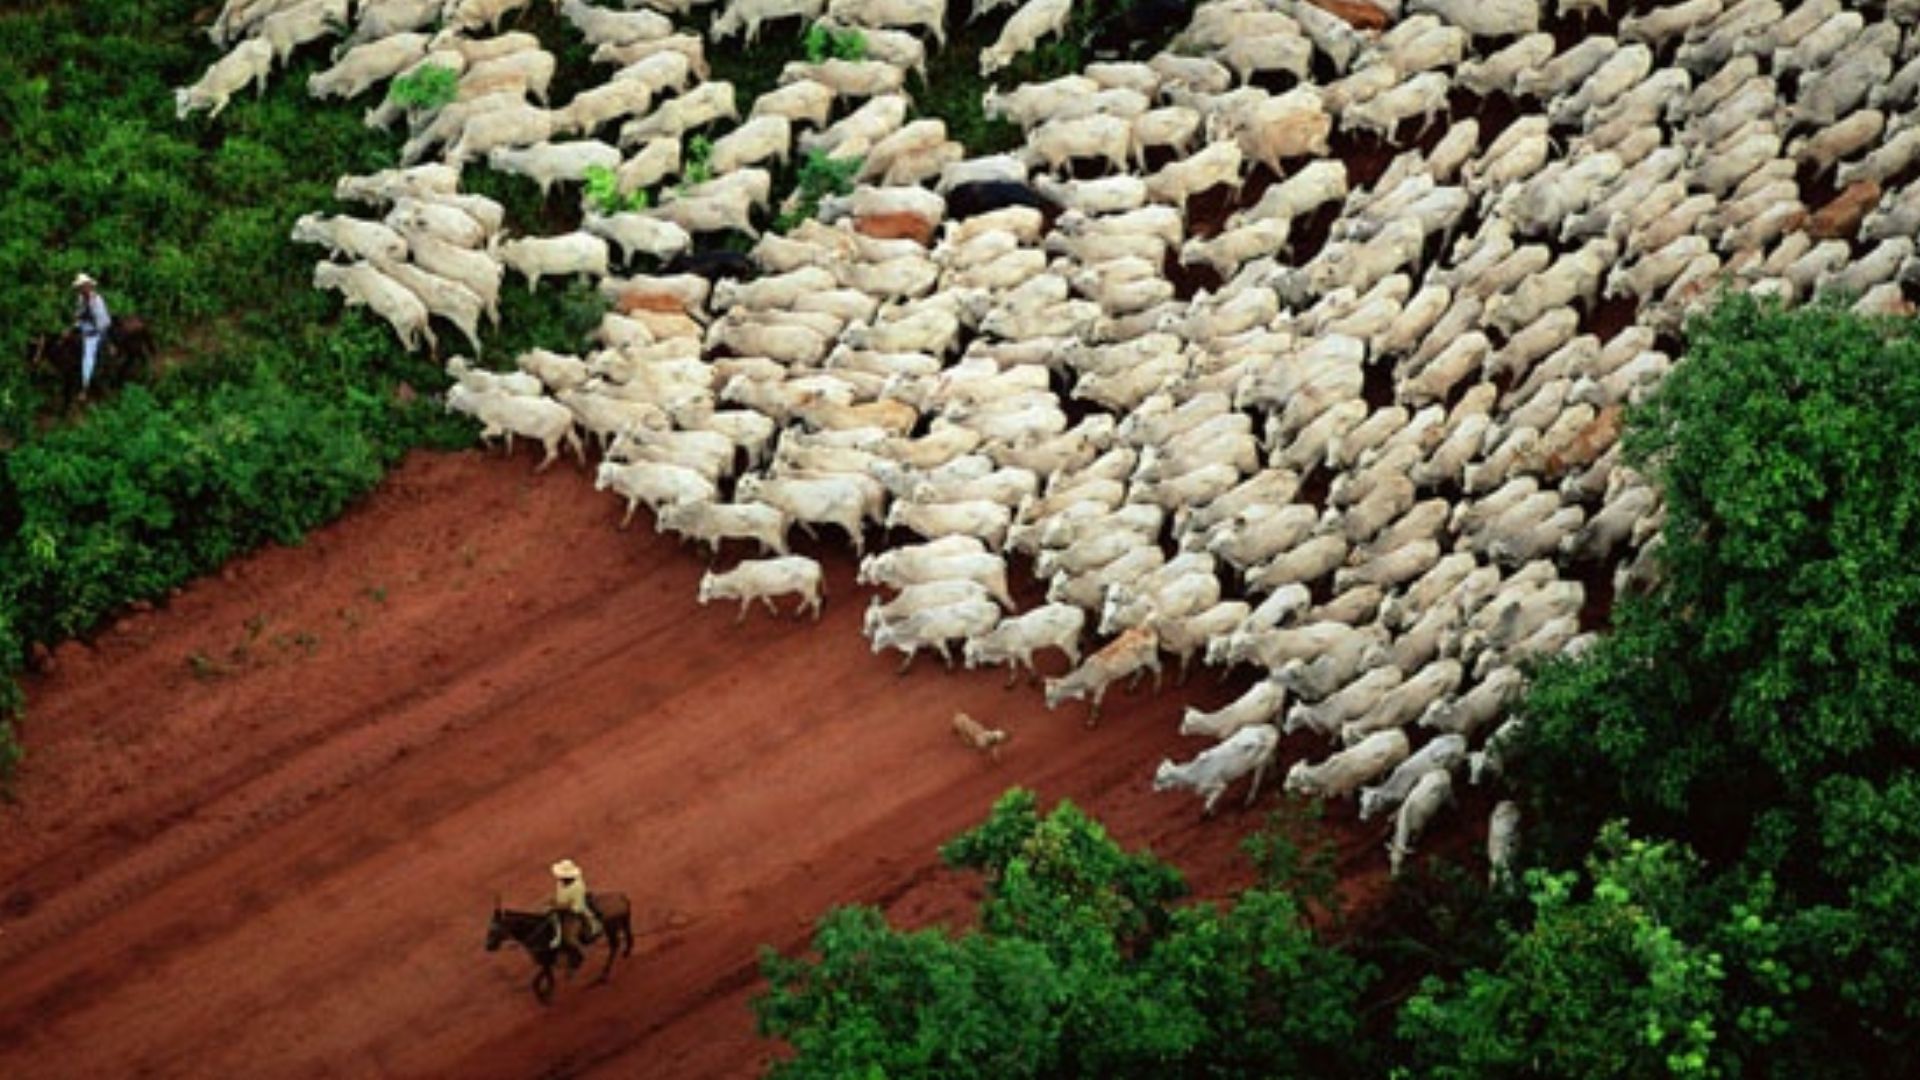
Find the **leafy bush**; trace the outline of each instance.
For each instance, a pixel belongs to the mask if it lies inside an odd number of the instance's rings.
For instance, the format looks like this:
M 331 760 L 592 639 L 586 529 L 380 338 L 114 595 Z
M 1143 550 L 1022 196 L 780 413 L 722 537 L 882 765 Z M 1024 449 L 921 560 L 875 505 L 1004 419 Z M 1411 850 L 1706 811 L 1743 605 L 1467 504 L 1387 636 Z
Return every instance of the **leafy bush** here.
M 817 64 L 829 59 L 835 59 L 858 62 L 865 59 L 867 54 L 867 41 L 864 35 L 857 30 L 841 30 L 814 23 L 807 31 L 802 40 L 803 52 L 808 62 Z
M 776 231 L 785 232 L 816 215 L 821 201 L 831 195 L 844 195 L 851 192 L 864 159 L 834 159 L 822 151 L 808 151 L 800 165 L 796 186 L 787 206 L 773 224 Z
M 79 633 L 130 599 L 153 596 L 268 539 L 292 544 L 377 482 L 391 453 L 368 435 L 369 419 L 357 413 L 387 408 L 381 401 L 345 401 L 293 391 L 265 375 L 163 403 L 137 385 L 95 408 L 89 423 L 62 429 L 11 454 L 4 465 L 23 512 L 16 534 L 0 546 L 16 620 L 27 633 L 44 642 Z
M 934 1077 L 968 1075 L 1004 1077 L 1335 1076 L 1367 1072 L 1355 1048 L 1358 997 L 1370 974 L 1362 966 L 1316 942 L 1298 906 L 1284 893 L 1250 889 L 1228 911 L 1209 904 L 1169 907 L 1186 889 L 1177 872 L 1147 854 L 1123 852 L 1098 824 L 1064 801 L 1043 818 L 1030 791 L 1003 795 L 986 822 L 941 849 L 948 863 L 981 871 L 988 880 L 979 933 L 895 932 L 874 909 L 843 908 L 822 919 L 812 943 L 818 961 L 762 952 L 762 968 L 771 988 L 753 1002 L 762 1033 L 789 1040 L 798 1054 L 771 1071 L 779 1077 Z
M 675 185 L 680 188 L 701 184 L 714 178 L 710 162 L 713 146 L 712 139 L 705 135 L 697 134 L 688 139 L 680 184 Z
M 437 110 L 453 102 L 457 97 L 459 74 L 451 68 L 432 63 L 423 65 L 409 73 L 394 79 L 389 86 L 388 100 L 397 105 L 412 110 Z
M 1589 867 L 1591 891 L 1579 893 L 1580 874 L 1531 871 L 1526 879 L 1534 914 L 1530 928 L 1505 932 L 1505 956 L 1495 968 L 1470 971 L 1457 985 L 1429 978 L 1400 1014 L 1400 1029 L 1420 1074 L 1441 1080 L 1539 1076 L 1700 1077 L 1724 1074 L 1728 1065 L 1716 1023 L 1725 1009 L 1723 960 L 1716 951 L 1687 934 L 1696 917 L 1683 909 L 1698 889 L 1697 867 L 1677 845 L 1631 840 L 1618 827 L 1604 834 Z
M 599 165 L 587 167 L 584 176 L 584 190 L 587 201 L 599 213 L 603 215 L 645 210 L 651 203 L 650 195 L 643 189 L 626 194 L 620 192 L 618 179 L 614 169 Z

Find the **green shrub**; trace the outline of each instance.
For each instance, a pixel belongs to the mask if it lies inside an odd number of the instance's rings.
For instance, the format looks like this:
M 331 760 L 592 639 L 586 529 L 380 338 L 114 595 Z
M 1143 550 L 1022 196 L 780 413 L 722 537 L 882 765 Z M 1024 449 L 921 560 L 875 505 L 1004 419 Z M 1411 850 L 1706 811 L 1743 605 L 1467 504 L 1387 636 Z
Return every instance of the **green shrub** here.
M 412 110 L 437 110 L 453 102 L 457 98 L 459 75 L 453 69 L 435 63 L 424 65 L 407 74 L 394 79 L 388 89 L 388 100 L 399 106 Z
M 798 171 L 794 193 L 790 196 L 788 206 L 775 221 L 774 229 L 784 232 L 815 216 L 823 199 L 831 195 L 845 195 L 851 191 L 864 159 L 833 159 L 822 151 L 809 151 L 803 159 Z
M 803 52 L 808 62 L 817 64 L 829 59 L 835 59 L 858 62 L 865 59 L 867 54 L 867 41 L 864 35 L 857 30 L 840 30 L 814 23 L 807 31 L 802 40 Z
M 687 143 L 681 178 L 678 188 L 683 188 L 700 184 L 712 179 L 713 174 L 710 162 L 713 145 L 712 138 L 702 134 L 697 134 L 690 137 Z
M 1581 874 L 1531 871 L 1527 883 L 1534 914 L 1530 927 L 1505 932 L 1505 955 L 1494 968 L 1470 971 L 1456 985 L 1429 978 L 1400 1014 L 1400 1030 L 1420 1075 L 1443 1080 L 1546 1076 L 1613 1077 L 1704 1077 L 1729 1074 L 1730 1061 L 1718 1026 L 1726 1011 L 1724 958 L 1697 936 L 1698 916 L 1685 908 L 1698 891 L 1698 865 L 1674 844 L 1631 840 L 1617 827 L 1604 835 L 1589 866 L 1590 891 L 1580 890 Z
M 586 168 L 584 179 L 584 190 L 586 198 L 596 211 L 603 215 L 645 210 L 652 203 L 649 194 L 643 189 L 623 195 L 619 190 L 619 184 L 615 169 L 597 165 Z
M 83 631 L 130 599 L 151 597 L 268 539 L 292 544 L 376 483 L 393 452 L 369 436 L 364 410 L 386 408 L 381 402 L 340 401 L 296 391 L 264 376 L 163 403 L 137 385 L 96 407 L 88 423 L 64 429 L 15 451 L 4 465 L 23 512 L 16 534 L 3 548 L 17 627 L 36 640 L 54 641 Z
M 391 389 L 402 380 L 428 392 L 445 383 L 436 365 L 394 350 L 388 331 L 309 288 L 314 251 L 289 244 L 286 232 L 299 213 L 328 208 L 334 179 L 393 163 L 392 135 L 365 128 L 356 109 L 316 105 L 304 94 L 305 77 L 325 60 L 305 55 L 277 74 L 262 99 L 243 92 L 218 119 L 175 120 L 171 88 L 192 82 L 217 55 L 195 28 L 196 5 L 185 0 L 137 4 L 42 4 L 0 17 L 0 124 L 9 144 L 0 161 L 0 337 L 0 537 L 0 715 L 16 707 L 20 641 L 47 642 L 89 630 L 95 620 L 268 538 L 292 539 L 335 513 L 410 445 L 469 442 L 471 430 L 430 405 L 395 406 Z M 32 377 L 18 361 L 33 335 L 62 329 L 70 317 L 67 281 L 81 269 L 97 276 L 116 316 L 143 316 L 156 333 L 166 374 L 65 418 L 44 415 L 58 380 Z M 10 753 L 0 741 L 0 774 Z
M 1003 795 L 986 822 L 941 849 L 948 864 L 981 871 L 987 880 L 978 933 L 897 932 L 873 909 L 843 908 L 822 919 L 812 943 L 817 960 L 761 954 L 770 989 L 753 1001 L 762 1033 L 790 1041 L 797 1055 L 771 1069 L 775 1077 L 997 1077 L 1334 1076 L 1371 1074 L 1357 1039 L 1359 994 L 1370 977 L 1366 968 L 1316 941 L 1298 905 L 1284 893 L 1250 889 L 1228 909 L 1209 904 L 1170 906 L 1186 889 L 1178 873 L 1148 854 L 1122 851 L 1098 824 L 1064 801 L 1043 818 L 1030 791 Z

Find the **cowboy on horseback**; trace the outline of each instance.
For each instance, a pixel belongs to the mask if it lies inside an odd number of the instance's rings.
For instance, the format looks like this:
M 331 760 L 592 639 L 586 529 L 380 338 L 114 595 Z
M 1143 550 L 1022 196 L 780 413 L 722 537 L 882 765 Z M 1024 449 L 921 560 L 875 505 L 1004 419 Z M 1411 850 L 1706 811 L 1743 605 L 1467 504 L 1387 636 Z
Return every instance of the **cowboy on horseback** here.
M 551 871 L 556 880 L 555 894 L 547 905 L 555 923 L 552 947 L 577 946 L 592 943 L 602 932 L 601 920 L 593 907 L 581 869 L 572 860 L 564 859 L 552 865 Z M 585 927 L 585 934 L 575 938 L 578 927 Z
M 92 379 L 99 348 L 111 329 L 112 320 L 104 300 L 96 290 L 96 280 L 84 273 L 79 273 L 71 285 L 77 291 L 75 325 L 82 343 L 80 400 L 85 402 Z

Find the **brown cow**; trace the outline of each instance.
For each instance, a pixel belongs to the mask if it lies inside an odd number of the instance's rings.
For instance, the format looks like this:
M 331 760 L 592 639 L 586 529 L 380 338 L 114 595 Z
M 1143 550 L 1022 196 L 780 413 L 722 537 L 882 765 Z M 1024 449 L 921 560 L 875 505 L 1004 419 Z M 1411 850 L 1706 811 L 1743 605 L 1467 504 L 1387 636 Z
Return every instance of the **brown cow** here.
M 1866 213 L 1878 204 L 1883 190 L 1877 180 L 1868 179 L 1854 182 L 1812 214 L 1807 223 L 1807 231 L 1814 239 L 1850 239 L 1855 235 Z
M 638 312 L 648 312 L 666 314 L 686 314 L 686 309 L 681 300 L 674 296 L 661 293 L 649 293 L 638 290 L 628 290 L 619 294 L 615 304 L 615 310 L 621 314 L 630 316 Z
M 936 225 L 920 215 L 908 212 L 893 213 L 864 215 L 855 218 L 855 230 L 863 235 L 878 239 L 910 239 L 924 247 L 931 246 Z
M 1308 0 L 1312 4 L 1341 18 L 1358 30 L 1365 31 L 1383 31 L 1389 24 L 1388 15 L 1381 8 L 1364 0 Z
M 1565 446 L 1549 456 L 1545 464 L 1545 473 L 1551 478 L 1557 479 L 1576 469 L 1590 464 L 1603 455 L 1615 442 L 1620 434 L 1624 415 L 1624 406 L 1618 402 L 1606 407 Z

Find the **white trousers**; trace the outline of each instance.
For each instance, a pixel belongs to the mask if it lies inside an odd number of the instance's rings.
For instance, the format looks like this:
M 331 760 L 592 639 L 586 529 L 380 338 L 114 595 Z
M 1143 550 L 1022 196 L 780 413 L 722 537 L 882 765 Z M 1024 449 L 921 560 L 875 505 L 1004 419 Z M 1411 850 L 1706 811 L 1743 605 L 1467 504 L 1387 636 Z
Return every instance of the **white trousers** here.
M 82 343 L 82 360 L 81 365 L 82 385 L 81 389 L 84 393 L 90 386 L 92 375 L 95 367 L 97 354 L 103 335 L 96 333 L 83 333 L 81 337 Z

